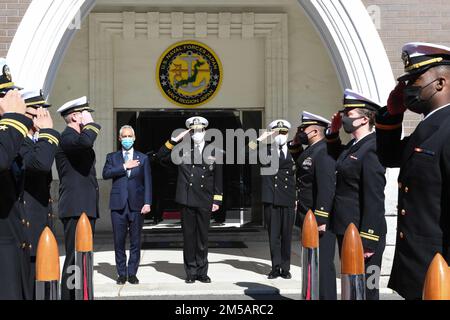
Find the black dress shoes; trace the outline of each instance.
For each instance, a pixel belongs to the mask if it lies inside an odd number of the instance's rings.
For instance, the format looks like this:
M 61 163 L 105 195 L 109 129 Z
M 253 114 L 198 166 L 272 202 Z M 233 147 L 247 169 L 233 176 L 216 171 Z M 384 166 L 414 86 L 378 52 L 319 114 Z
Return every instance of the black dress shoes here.
M 281 273 L 281 277 L 284 279 L 291 279 L 292 277 L 291 273 L 288 271 L 282 271 Z
M 275 279 L 279 277 L 280 275 L 280 274 L 279 270 L 273 270 L 269 273 L 268 278 L 269 279 Z
M 135 276 L 130 276 L 128 278 L 128 282 L 131 284 L 135 284 L 133 285 L 139 284 L 139 281 L 137 277 Z
M 125 285 L 127 278 L 124 276 L 119 276 L 117 279 L 116 283 L 118 284 L 116 285 Z
M 195 280 L 196 278 L 192 276 L 187 276 L 187 279 L 186 277 L 185 283 L 190 284 L 195 283 Z
M 199 281 L 203 283 L 211 283 L 211 280 L 209 276 L 205 275 L 204 276 L 200 276 L 196 279 Z

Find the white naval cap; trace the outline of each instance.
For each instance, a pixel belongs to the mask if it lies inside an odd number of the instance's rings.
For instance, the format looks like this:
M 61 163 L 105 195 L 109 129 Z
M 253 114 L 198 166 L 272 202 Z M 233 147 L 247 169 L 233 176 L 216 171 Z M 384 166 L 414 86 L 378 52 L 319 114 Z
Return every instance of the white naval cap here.
M 189 129 L 203 129 L 208 127 L 209 125 L 209 123 L 207 119 L 203 117 L 195 116 L 196 117 L 192 117 L 186 120 L 186 127 Z
M 291 125 L 288 121 L 280 119 L 274 121 L 269 124 L 268 129 L 269 130 L 284 132 L 288 132 L 291 127 Z
M 89 102 L 86 96 L 67 102 L 56 111 L 62 115 L 63 117 L 71 113 L 85 111 L 94 112 L 94 110 L 89 107 Z
M 51 105 L 47 103 L 47 101 L 46 97 L 44 97 L 43 91 L 40 89 L 25 89 L 20 92 L 22 97 L 25 101 L 26 106 L 29 107 L 38 108 L 40 107 L 47 108 L 51 107 Z
M 302 120 L 301 128 L 302 127 L 306 127 L 310 125 L 315 125 L 327 127 L 332 123 L 327 119 L 318 115 L 305 111 L 304 110 L 301 116 Z
M 362 108 L 367 109 L 373 111 L 377 111 L 381 108 L 380 104 L 368 98 L 357 92 L 350 89 L 345 89 L 344 96 L 344 102 L 343 100 L 344 109 L 339 111 L 344 112 L 342 111 L 350 110 L 356 108 Z
M 0 58 L 0 95 L 4 95 L 8 92 L 7 91 L 16 89 L 21 90 L 22 88 L 15 86 L 15 85 L 12 78 L 11 72 L 6 59 L 4 58 Z
M 450 65 L 450 48 L 446 46 L 429 43 L 419 42 L 412 42 L 404 45 L 402 49 L 402 58 L 405 70 L 405 74 L 399 77 L 397 81 L 404 81 L 423 73 L 434 66 L 443 65 Z

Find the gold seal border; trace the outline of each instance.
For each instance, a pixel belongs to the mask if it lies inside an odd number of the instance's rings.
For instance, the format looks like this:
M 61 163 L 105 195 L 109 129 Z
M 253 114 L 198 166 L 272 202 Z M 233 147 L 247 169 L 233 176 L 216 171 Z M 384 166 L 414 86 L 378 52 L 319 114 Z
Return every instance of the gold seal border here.
M 222 63 L 215 51 L 208 46 L 203 43 L 193 40 L 187 40 L 185 41 L 181 41 L 176 43 L 172 45 L 167 49 L 164 52 L 160 57 L 157 64 L 156 72 L 156 82 L 160 91 L 166 99 L 177 106 L 188 108 L 196 108 L 205 104 L 213 100 L 216 96 L 220 90 L 222 85 L 223 79 L 223 68 Z M 209 51 L 216 60 L 219 67 L 220 77 L 219 82 L 215 91 L 208 99 L 198 104 L 192 105 L 188 105 L 180 103 L 174 100 L 166 94 L 162 87 L 159 73 L 161 65 L 164 59 L 170 51 L 179 46 L 185 45 L 186 44 L 191 44 L 199 46 Z

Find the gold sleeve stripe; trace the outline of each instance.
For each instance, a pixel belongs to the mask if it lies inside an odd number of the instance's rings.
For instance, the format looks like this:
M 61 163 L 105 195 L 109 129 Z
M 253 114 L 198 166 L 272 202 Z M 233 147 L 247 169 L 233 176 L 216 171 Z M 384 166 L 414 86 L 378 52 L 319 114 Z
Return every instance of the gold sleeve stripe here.
M 221 195 L 215 195 L 214 198 L 215 201 L 223 201 L 223 196 Z
M 360 234 L 362 234 L 373 237 L 378 238 L 379 238 L 379 236 L 372 234 L 364 232 L 360 232 Z
M 166 148 L 170 150 L 172 150 L 174 147 L 174 145 L 169 142 L 171 141 L 167 141 L 165 144 Z
M 391 125 L 387 125 L 376 123 L 376 128 L 382 130 L 394 130 L 402 127 L 402 123 Z
M 317 210 L 315 211 L 315 215 L 322 217 L 328 218 L 329 217 L 329 213 L 323 211 Z
M 19 131 L 24 137 L 26 137 L 28 132 L 28 130 L 26 126 L 20 122 L 16 120 L 12 119 L 4 119 L 0 121 L 0 125 L 4 125 L 12 127 Z
M 379 241 L 379 237 L 371 235 L 365 234 L 367 233 L 360 232 L 360 236 L 363 238 L 374 241 L 378 242 Z
M 367 234 L 360 233 L 361 238 L 363 238 L 374 241 L 378 241 L 377 242 L 381 240 L 378 238 L 366 235 Z
M 253 150 L 256 150 L 258 145 L 257 144 L 255 141 L 251 141 L 249 144 L 249 148 Z
M 100 130 L 97 128 L 91 125 L 88 125 L 83 128 L 87 130 L 91 130 L 93 131 L 97 134 L 99 134 Z
M 57 145 L 58 147 L 59 143 L 59 139 L 54 136 L 50 134 L 48 134 L 42 133 L 44 134 L 39 134 L 39 138 L 47 139 L 51 142 Z

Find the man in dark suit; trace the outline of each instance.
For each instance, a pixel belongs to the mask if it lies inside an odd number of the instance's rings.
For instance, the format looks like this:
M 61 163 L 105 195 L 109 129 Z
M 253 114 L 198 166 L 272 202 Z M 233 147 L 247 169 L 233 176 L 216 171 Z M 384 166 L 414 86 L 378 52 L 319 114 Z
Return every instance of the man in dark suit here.
M 176 137 L 169 140 L 158 152 L 158 157 L 164 163 L 173 163 L 178 165 L 178 172 L 176 196 L 176 202 L 182 206 L 181 213 L 184 244 L 183 252 L 184 256 L 184 265 L 187 276 L 186 283 L 193 283 L 197 280 L 203 283 L 212 282 L 208 275 L 208 233 L 210 222 L 210 214 L 219 210 L 223 200 L 222 170 L 223 164 L 223 152 L 205 141 L 205 130 L 208 126 L 208 121 L 202 117 L 192 117 L 185 122 L 188 130 L 184 131 Z M 188 133 L 192 139 L 183 139 Z
M 383 164 L 389 167 L 400 167 L 400 173 L 398 179 L 398 218 L 396 247 L 391 275 L 388 286 L 399 293 L 403 297 L 410 300 L 421 299 L 426 273 L 433 258 L 438 252 L 450 263 L 450 98 L 450 47 L 424 43 L 409 43 L 404 46 L 402 56 L 406 73 L 399 78 L 399 83 L 389 98 L 387 107 L 380 110 L 377 117 L 377 137 L 379 154 Z M 402 124 L 406 109 L 425 116 L 411 135 L 402 139 Z
M 22 221 L 26 217 L 23 205 L 23 169 L 22 160 L 18 154 L 19 150 L 34 122 L 25 116 L 25 104 L 18 91 L 12 89 L 16 88 L 13 82 L 5 59 L 0 59 L 0 165 L 0 285 L 0 300 L 13 300 L 32 299 L 29 282 L 30 272 L 29 244 Z
M 122 150 L 107 155 L 106 162 L 103 171 L 103 177 L 105 180 L 112 179 L 113 181 L 110 199 L 111 218 L 113 227 L 116 265 L 118 275 L 117 284 L 122 285 L 128 280 L 131 284 L 138 284 L 139 280 L 136 276 L 138 269 L 140 259 L 141 237 L 141 232 L 144 221 L 143 215 L 147 214 L 151 211 L 152 199 L 152 184 L 151 169 L 148 156 L 137 151 L 133 147 L 135 140 L 135 134 L 134 129 L 130 126 L 125 126 L 120 129 L 119 136 L 119 140 L 122 146 Z M 125 248 L 126 236 L 129 230 L 130 236 L 130 255 L 127 268 Z
M 25 169 L 25 183 L 24 204 L 26 216 L 28 221 L 23 220 L 31 245 L 31 288 L 34 288 L 35 280 L 35 274 L 36 252 L 39 239 L 42 232 L 46 226 L 51 227 L 53 218 L 52 207 L 50 196 L 50 185 L 52 181 L 52 176 L 51 171 L 59 141 L 60 136 L 58 132 L 53 129 L 53 121 L 47 109 L 50 105 L 46 103 L 41 90 L 32 90 L 21 93 L 24 99 L 27 107 L 26 112 L 27 116 L 34 121 L 34 126 L 29 132 L 19 152 L 23 160 Z
M 366 294 L 367 300 L 379 300 L 379 276 L 381 272 L 382 257 L 385 248 L 387 228 L 385 216 L 385 197 L 384 192 L 386 183 L 385 170 L 378 157 L 376 145 L 376 136 L 373 130 L 375 123 L 375 114 L 381 108 L 378 104 L 356 92 L 346 89 L 344 95 L 344 109 L 334 115 L 331 126 L 327 133 L 329 151 L 336 157 L 336 188 L 334 202 L 331 217 L 331 228 L 337 237 L 340 255 L 342 251 L 343 238 L 348 227 L 352 222 L 358 229 L 363 243 L 366 272 Z M 341 145 L 339 134 L 341 127 L 354 138 L 346 145 Z
M 63 269 L 61 299 L 66 300 L 73 300 L 75 296 L 75 285 L 74 273 L 72 269 L 75 264 L 75 231 L 80 216 L 85 212 L 89 218 L 93 232 L 95 228 L 95 221 L 99 216 L 98 204 L 99 198 L 99 190 L 95 168 L 96 158 L 94 148 L 94 143 L 102 127 L 94 121 L 91 114 L 92 110 L 86 97 L 81 98 L 67 103 L 58 110 L 68 125 L 61 135 L 60 145 L 56 154 L 56 164 L 60 182 L 59 193 L 59 216 L 64 226 L 66 257 Z
M 327 144 L 325 138 L 325 130 L 330 125 L 330 121 L 320 116 L 307 112 L 303 112 L 302 117 L 302 123 L 299 128 L 299 131 L 295 139 L 289 145 L 290 150 L 294 158 L 297 159 L 297 180 L 298 200 L 297 211 L 300 217 L 300 225 L 303 226 L 304 219 L 308 211 L 312 210 L 318 223 L 320 236 L 319 243 L 319 264 L 320 268 L 319 279 L 319 296 L 320 300 L 337 300 L 336 279 L 336 270 L 334 262 L 336 240 L 336 236 L 330 229 L 330 214 L 334 200 L 336 177 L 335 173 L 336 169 L 336 161 L 328 152 Z M 302 152 L 302 145 L 307 145 L 306 149 Z
M 257 152 L 258 148 L 262 146 L 262 142 L 275 135 L 273 143 L 267 146 L 268 164 L 263 166 L 266 166 L 267 172 L 262 172 L 262 201 L 264 205 L 264 217 L 268 228 L 272 265 L 272 269 L 268 276 L 269 279 L 274 279 L 280 276 L 285 279 L 291 279 L 290 266 L 291 257 L 292 233 L 295 216 L 295 206 L 297 198 L 295 172 L 296 174 L 296 166 L 295 161 L 288 149 L 287 144 L 288 133 L 291 127 L 290 123 L 284 120 L 275 120 L 268 126 L 268 130 L 256 140 L 249 143 L 250 152 Z

